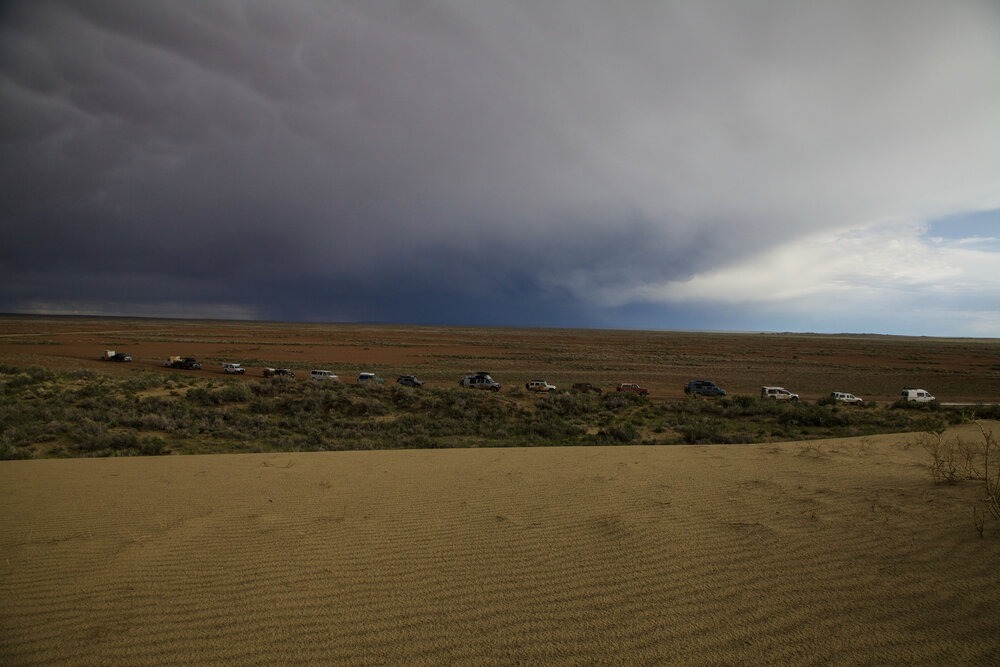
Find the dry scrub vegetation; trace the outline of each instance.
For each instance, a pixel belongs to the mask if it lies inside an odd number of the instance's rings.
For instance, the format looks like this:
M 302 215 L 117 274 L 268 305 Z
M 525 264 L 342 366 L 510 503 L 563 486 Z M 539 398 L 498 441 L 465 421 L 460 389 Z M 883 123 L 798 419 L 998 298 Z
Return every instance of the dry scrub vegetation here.
M 714 400 L 685 399 L 657 401 L 634 395 L 609 392 L 602 395 L 561 392 L 539 395 L 516 389 L 497 394 L 456 388 L 409 388 L 391 384 L 372 386 L 294 381 L 278 378 L 247 381 L 240 379 L 206 379 L 178 373 L 141 372 L 122 377 L 89 370 L 59 371 L 37 367 L 0 366 L 0 458 L 78 457 L 196 453 L 304 451 L 471 447 L 637 444 L 757 443 L 895 432 L 936 432 L 969 416 L 934 405 L 846 406 L 827 401 L 779 403 L 742 395 Z M 935 470 L 946 479 L 962 451 L 945 452 L 941 444 Z M 997 407 L 983 407 L 978 417 L 997 418 Z
M 976 404 L 1000 397 L 1000 341 L 847 336 L 453 329 L 0 317 L 0 457 L 0 469 L 0 664 L 328 663 L 341 664 L 602 664 L 1000 664 L 1000 599 L 995 563 L 1000 562 L 1000 456 L 996 444 L 998 407 Z M 425 387 L 317 383 L 304 378 L 310 368 L 331 368 L 346 379 L 361 371 L 417 374 Z M 529 393 L 519 387 L 537 376 L 563 388 L 585 380 L 606 389 L 603 394 Z M 458 376 L 483 367 L 505 384 L 500 394 L 458 388 Z M 730 393 L 723 399 L 684 398 L 684 380 L 717 379 Z M 892 404 L 903 384 L 925 387 L 949 405 Z M 795 404 L 758 400 L 759 385 L 780 383 L 802 394 Z M 166 370 L 161 360 L 172 354 L 196 355 L 206 366 L 196 373 Z M 832 390 L 850 390 L 870 401 L 854 408 L 825 399 Z M 622 380 L 649 386 L 650 398 L 619 394 L 610 388 Z M 300 370 L 298 379 L 260 378 L 263 365 Z M 102 349 L 128 350 L 132 364 L 96 360 Z M 220 363 L 239 361 L 249 368 L 246 378 L 223 375 Z M 255 456 L 140 456 L 265 451 Z M 412 449 L 328 455 L 309 450 Z M 775 443 L 762 446 L 713 446 L 700 443 Z
M 968 480 L 983 481 L 983 496 L 972 508 L 973 521 L 979 536 L 983 536 L 986 523 L 989 518 L 1000 521 L 1000 453 L 993 430 L 976 421 L 980 437 L 972 440 L 957 436 L 947 437 L 942 429 L 922 434 L 918 437 L 918 443 L 927 451 L 931 458 L 930 471 L 935 484 L 950 484 Z

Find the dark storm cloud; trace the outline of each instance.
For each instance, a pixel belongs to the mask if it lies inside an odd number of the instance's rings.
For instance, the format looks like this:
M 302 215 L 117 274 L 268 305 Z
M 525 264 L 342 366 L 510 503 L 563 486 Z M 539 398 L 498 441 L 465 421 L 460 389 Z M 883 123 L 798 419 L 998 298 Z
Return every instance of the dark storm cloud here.
M 911 3 L 748 3 L 411 2 L 10 2 L 0 8 L 0 174 L 8 185 L 1 198 L 0 309 L 31 310 L 178 308 L 177 303 L 259 317 L 571 324 L 597 323 L 615 298 L 694 276 L 817 231 L 901 215 L 939 215 L 990 205 L 998 175 L 989 111 L 967 100 L 995 101 L 997 12 L 989 2 L 914 7 Z

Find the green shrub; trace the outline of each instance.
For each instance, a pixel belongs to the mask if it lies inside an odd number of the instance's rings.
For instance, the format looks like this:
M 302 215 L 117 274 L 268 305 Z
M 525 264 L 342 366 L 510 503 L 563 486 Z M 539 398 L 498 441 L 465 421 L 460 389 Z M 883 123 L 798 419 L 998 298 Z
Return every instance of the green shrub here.
M 21 368 L 4 366 L 3 370 L 2 383 L 0 386 L 4 389 L 5 393 L 30 387 L 36 386 L 43 383 L 54 381 L 57 377 L 56 373 L 45 368 L 39 367 L 33 367 Z
M 168 380 L 159 374 L 146 372 L 138 375 L 131 376 L 121 384 L 121 389 L 126 392 L 136 393 L 166 386 Z
M 225 387 L 217 390 L 222 403 L 237 403 L 249 401 L 252 396 L 252 392 L 245 382 L 238 381 L 228 383 Z
M 52 443 L 47 449 L 55 454 L 96 456 L 158 454 L 170 451 L 160 436 L 168 433 L 172 449 L 185 452 L 272 451 L 472 446 L 550 445 L 639 442 L 642 433 L 657 434 L 651 442 L 736 443 L 833 435 L 848 435 L 934 429 L 969 416 L 961 411 L 906 405 L 904 409 L 850 409 L 820 401 L 812 405 L 765 401 L 751 395 L 708 400 L 652 401 L 631 393 L 586 394 L 552 393 L 544 395 L 478 392 L 448 388 L 409 389 L 393 385 L 360 387 L 350 384 L 324 384 L 275 378 L 258 381 L 202 379 L 176 375 L 164 380 L 152 373 L 124 378 L 87 372 L 67 372 L 1 367 L 0 378 L 0 457 L 30 456 L 40 442 Z M 160 385 L 172 395 L 141 396 L 142 390 Z M 996 408 L 981 406 L 983 414 Z
M 682 437 L 684 442 L 688 444 L 725 444 L 728 440 L 724 426 L 715 420 L 701 418 L 688 421 L 675 427 Z
M 732 397 L 731 401 L 734 407 L 744 411 L 748 410 L 756 406 L 759 400 L 757 397 L 746 395 L 739 395 Z
M 0 460 L 11 460 L 28 459 L 32 458 L 32 450 L 28 447 L 20 447 L 16 445 L 5 435 L 0 435 Z
M 633 442 L 639 437 L 639 433 L 632 424 L 618 422 L 602 429 L 598 433 L 598 438 L 602 440 L 617 444 L 625 444 Z
M 191 387 L 186 394 L 186 399 L 201 406 L 212 406 L 230 403 L 239 403 L 249 401 L 252 397 L 252 391 L 242 382 L 237 381 L 228 383 L 221 388 L 215 389 L 204 387 Z
M 564 417 L 590 414 L 601 408 L 592 394 L 581 393 L 575 394 L 561 393 L 559 394 L 547 394 L 535 403 L 539 411 L 550 413 Z
M 942 406 L 937 401 L 925 402 L 909 401 L 902 399 L 898 399 L 889 406 L 893 409 L 917 411 L 930 412 L 942 410 Z
M 646 397 L 633 392 L 616 392 L 605 393 L 602 398 L 602 407 L 613 412 L 624 410 L 638 405 L 647 401 Z

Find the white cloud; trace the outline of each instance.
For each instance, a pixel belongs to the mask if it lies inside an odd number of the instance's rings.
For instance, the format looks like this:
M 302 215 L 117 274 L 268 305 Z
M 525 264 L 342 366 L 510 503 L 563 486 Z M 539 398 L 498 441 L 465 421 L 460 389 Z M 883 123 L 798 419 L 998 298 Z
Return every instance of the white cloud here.
M 947 332 L 946 319 L 954 332 L 955 322 L 965 322 L 965 335 L 1000 336 L 1000 280 L 996 277 L 1000 261 L 1000 247 L 989 239 L 927 237 L 925 223 L 892 221 L 836 232 L 825 232 L 794 240 L 735 264 L 695 274 L 689 279 L 637 286 L 631 289 L 599 292 L 594 296 L 609 306 L 638 301 L 667 304 L 714 304 L 778 315 L 784 320 L 797 317 L 813 321 L 841 322 L 884 321 L 941 321 L 940 331 Z

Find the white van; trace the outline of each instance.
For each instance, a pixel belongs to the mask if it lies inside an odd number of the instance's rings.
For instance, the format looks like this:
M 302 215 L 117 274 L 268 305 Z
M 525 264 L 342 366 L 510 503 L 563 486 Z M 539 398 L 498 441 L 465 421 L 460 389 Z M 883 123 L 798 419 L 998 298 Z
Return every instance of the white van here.
M 936 400 L 935 397 L 925 390 L 917 388 L 904 387 L 901 393 L 901 400 L 911 402 L 932 402 Z
M 331 371 L 327 370 L 310 370 L 310 378 L 314 380 L 339 382 L 340 380 L 338 376 Z

